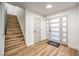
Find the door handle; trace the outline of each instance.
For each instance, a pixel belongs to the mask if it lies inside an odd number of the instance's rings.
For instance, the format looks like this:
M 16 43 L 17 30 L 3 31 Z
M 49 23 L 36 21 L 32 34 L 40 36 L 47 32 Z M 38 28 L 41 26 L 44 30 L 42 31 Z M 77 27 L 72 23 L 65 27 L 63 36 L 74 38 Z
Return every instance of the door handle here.
M 35 29 L 34 32 L 35 33 L 36 33 Z
M 48 31 L 51 32 L 51 30 Z

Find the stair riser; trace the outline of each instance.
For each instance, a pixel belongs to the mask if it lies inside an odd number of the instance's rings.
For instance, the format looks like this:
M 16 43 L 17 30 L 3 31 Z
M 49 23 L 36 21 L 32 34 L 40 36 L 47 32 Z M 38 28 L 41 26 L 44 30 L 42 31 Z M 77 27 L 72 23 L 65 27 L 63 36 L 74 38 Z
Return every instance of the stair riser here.
M 22 31 L 19 30 L 17 31 L 7 31 L 7 33 L 18 33 Z
M 17 21 L 8 21 L 7 25 L 8 24 L 19 24 L 19 22 Z
M 8 23 L 19 23 L 16 21 L 8 21 Z
M 18 24 L 18 22 L 14 21 L 10 21 L 6 24 L 12 24 L 10 23 L 14 24 Z
M 7 24 L 7 26 L 19 26 L 19 24 Z
M 21 26 L 7 26 L 7 28 L 19 28 Z
M 6 28 L 9 30 L 15 30 L 20 29 L 22 28 Z
M 6 28 L 10 28 L 8 27 L 12 28 L 16 27 L 14 28 L 19 28 L 21 26 L 15 26 L 17 25 L 10 26 L 10 25 Z
M 20 28 L 7 28 L 9 31 L 10 29 L 13 30 L 22 29 Z
M 20 31 L 22 29 L 7 29 L 7 31 Z
M 15 32 L 11 33 L 7 33 L 7 35 L 13 35 L 18 34 L 16 35 L 23 33 L 21 32 Z
M 20 25 L 17 23 L 9 23 L 6 25 Z
M 23 36 L 15 36 L 13 37 L 9 37 L 5 39 L 7 39 L 18 38 Z

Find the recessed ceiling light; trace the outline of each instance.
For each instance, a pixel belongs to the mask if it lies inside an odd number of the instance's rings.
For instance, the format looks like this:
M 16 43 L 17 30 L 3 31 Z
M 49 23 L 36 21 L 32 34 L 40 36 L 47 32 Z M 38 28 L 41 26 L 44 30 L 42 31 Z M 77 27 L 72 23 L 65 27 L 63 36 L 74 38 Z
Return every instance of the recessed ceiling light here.
M 53 7 L 51 6 L 53 5 L 47 5 L 46 8 L 48 8 L 48 9 Z

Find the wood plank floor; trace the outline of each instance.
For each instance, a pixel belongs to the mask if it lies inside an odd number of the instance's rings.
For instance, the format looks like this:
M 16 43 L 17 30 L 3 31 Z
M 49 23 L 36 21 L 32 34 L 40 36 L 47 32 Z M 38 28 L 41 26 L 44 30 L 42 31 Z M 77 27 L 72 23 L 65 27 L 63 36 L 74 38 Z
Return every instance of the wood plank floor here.
M 13 56 L 76 56 L 77 54 L 77 50 L 71 48 L 63 45 L 61 45 L 57 48 L 46 43 L 48 41 L 46 40 L 42 41 L 41 41 L 37 43 L 36 43 L 33 45 L 27 48 L 24 46 L 22 46 L 11 51 L 6 52 L 6 55 Z

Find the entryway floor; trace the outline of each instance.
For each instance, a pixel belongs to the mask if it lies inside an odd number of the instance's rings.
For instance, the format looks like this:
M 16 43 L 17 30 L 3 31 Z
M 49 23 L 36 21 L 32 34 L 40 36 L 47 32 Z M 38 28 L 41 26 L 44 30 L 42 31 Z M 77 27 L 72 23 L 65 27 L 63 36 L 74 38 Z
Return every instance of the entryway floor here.
M 25 46 L 22 46 L 14 50 L 6 52 L 6 55 L 17 56 L 73 56 L 77 55 L 77 50 L 74 49 L 66 46 L 64 45 L 60 45 L 58 48 L 53 46 L 46 43 L 47 41 L 48 40 L 45 40 L 38 42 L 31 46 L 26 48 Z

